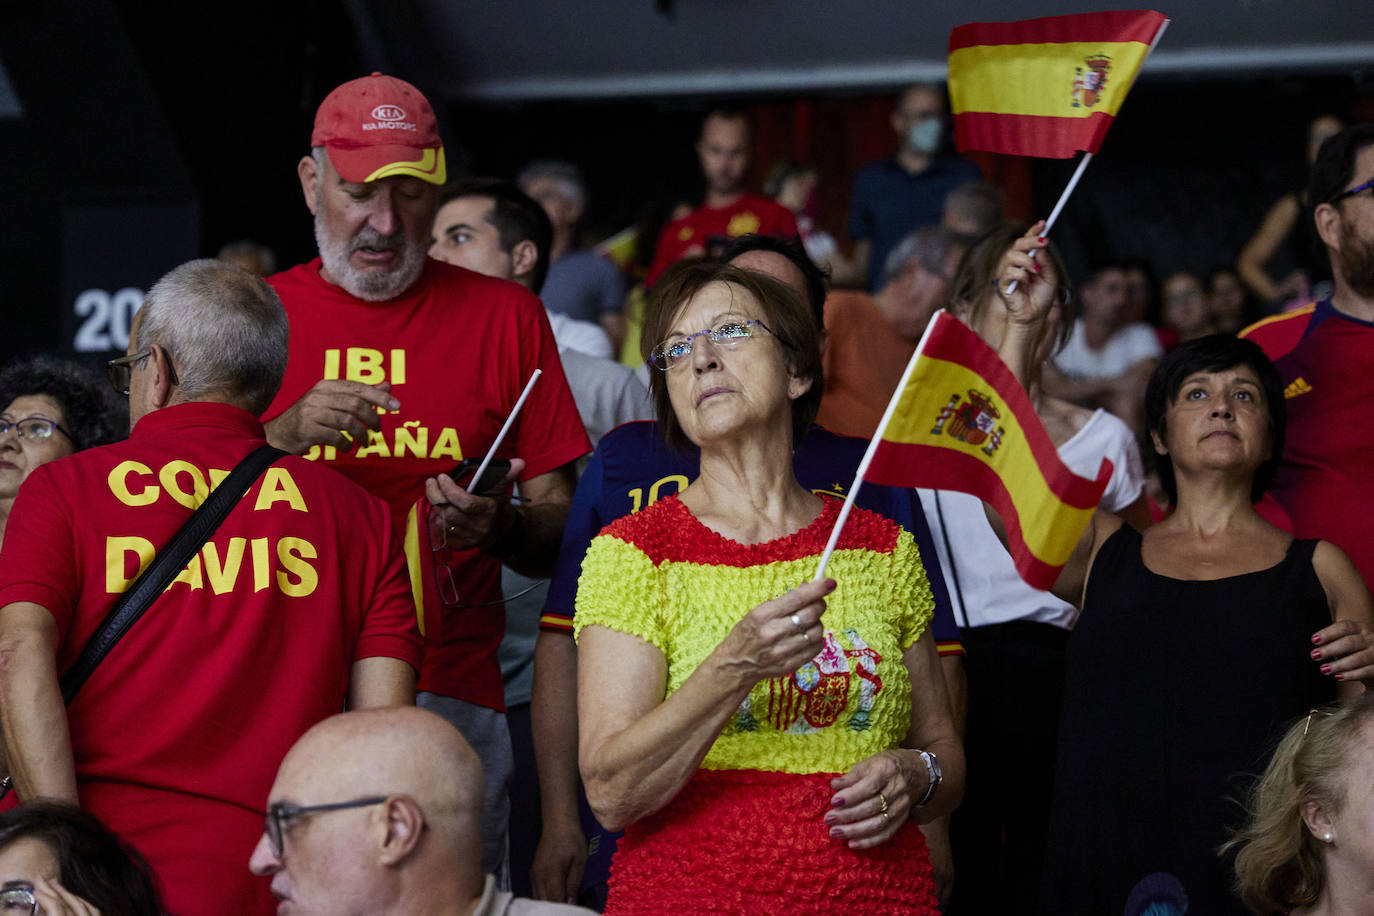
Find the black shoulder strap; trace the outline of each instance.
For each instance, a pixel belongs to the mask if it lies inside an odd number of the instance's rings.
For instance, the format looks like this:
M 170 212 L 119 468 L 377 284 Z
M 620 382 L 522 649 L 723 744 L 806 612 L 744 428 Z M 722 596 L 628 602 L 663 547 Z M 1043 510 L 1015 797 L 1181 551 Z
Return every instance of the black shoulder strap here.
M 232 509 L 267 467 L 287 453 L 270 445 L 263 445 L 248 455 L 221 481 L 109 612 L 75 661 L 60 679 L 63 701 L 68 705 L 102 660 L 210 538 Z

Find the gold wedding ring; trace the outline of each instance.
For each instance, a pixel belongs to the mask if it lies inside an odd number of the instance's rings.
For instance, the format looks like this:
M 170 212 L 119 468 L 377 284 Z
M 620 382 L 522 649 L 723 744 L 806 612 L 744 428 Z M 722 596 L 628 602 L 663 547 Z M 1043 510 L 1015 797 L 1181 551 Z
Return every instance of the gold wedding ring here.
M 879 792 L 878 794 L 878 798 L 880 805 L 880 812 L 885 820 L 889 818 L 888 809 L 888 803 L 883 793 Z

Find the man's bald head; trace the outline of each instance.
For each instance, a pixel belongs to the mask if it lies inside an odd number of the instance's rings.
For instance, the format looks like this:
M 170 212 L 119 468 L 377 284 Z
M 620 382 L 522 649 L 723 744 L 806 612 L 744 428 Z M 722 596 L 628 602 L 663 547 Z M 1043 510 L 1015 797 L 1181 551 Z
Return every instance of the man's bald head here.
M 293 912 L 341 914 L 380 912 L 377 903 L 481 891 L 480 822 L 484 786 L 481 762 L 461 734 L 441 717 L 416 707 L 391 707 L 347 712 L 322 721 L 301 737 L 284 758 L 268 798 L 269 806 L 340 806 L 284 820 L 279 852 L 265 835 L 253 853 L 249 867 L 257 874 L 272 875 L 272 892 L 295 905 Z
M 417 707 L 391 707 L 346 712 L 327 719 L 307 731 L 288 753 L 279 770 L 277 784 L 289 784 L 295 791 L 326 792 L 330 795 L 380 794 L 384 792 L 411 795 L 429 812 L 481 811 L 483 796 L 483 775 L 479 758 L 457 730 L 440 716 Z

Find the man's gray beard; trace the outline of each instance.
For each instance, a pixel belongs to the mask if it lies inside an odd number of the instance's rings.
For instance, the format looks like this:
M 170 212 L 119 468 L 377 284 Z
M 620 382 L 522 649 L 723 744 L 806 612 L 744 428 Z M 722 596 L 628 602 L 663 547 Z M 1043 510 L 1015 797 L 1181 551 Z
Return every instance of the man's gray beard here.
M 318 212 L 314 222 L 317 245 L 324 268 L 338 285 L 357 298 L 367 301 L 383 301 L 397 298 L 415 283 L 424 267 L 429 244 L 402 240 L 399 248 L 400 262 L 396 269 L 389 272 L 376 272 L 360 271 L 352 267 L 348 257 L 355 248 L 384 238 L 367 227 L 353 239 L 335 240 L 326 236 Z

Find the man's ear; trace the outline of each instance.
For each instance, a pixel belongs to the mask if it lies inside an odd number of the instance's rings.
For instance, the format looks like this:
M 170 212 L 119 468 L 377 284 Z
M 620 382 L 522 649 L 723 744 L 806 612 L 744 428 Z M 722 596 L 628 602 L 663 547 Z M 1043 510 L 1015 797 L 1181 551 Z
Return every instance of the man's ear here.
M 524 279 L 533 273 L 538 260 L 538 248 L 532 240 L 524 240 L 519 242 L 511 249 L 512 267 L 513 274 L 516 279 Z
M 317 205 L 318 183 L 321 179 L 319 165 L 312 155 L 305 155 L 298 163 L 297 170 L 306 204 L 312 214 L 316 213 Z
M 404 794 L 388 798 L 379 808 L 380 817 L 384 819 L 384 829 L 379 854 L 379 861 L 386 866 L 400 865 L 415 849 L 425 828 L 424 814 L 414 799 Z
M 168 353 L 161 345 L 153 344 L 150 348 L 151 353 L 145 371 L 151 373 L 150 382 L 146 389 L 149 409 L 161 409 L 170 403 L 175 385 L 172 380 L 173 371 Z
M 1326 247 L 1337 251 L 1340 246 L 1340 239 L 1341 215 L 1337 206 L 1330 203 L 1321 203 L 1315 209 L 1313 215 L 1314 225 L 1317 233 Z

